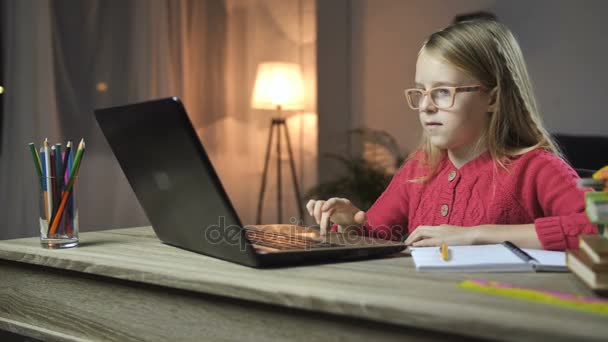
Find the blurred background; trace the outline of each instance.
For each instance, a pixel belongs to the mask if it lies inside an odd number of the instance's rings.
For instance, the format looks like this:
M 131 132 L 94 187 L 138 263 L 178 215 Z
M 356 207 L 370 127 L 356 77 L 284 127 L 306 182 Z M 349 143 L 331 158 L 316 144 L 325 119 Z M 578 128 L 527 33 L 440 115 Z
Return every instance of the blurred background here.
M 604 114 L 608 79 L 605 15 L 608 11 L 608 2 L 600 0 L 572 1 L 564 0 L 508 1 L 484 0 L 15 0 L 0 0 L 0 223 L 0 239 L 37 236 L 38 198 L 36 174 L 26 145 L 31 141 L 39 145 L 46 136 L 53 143 L 84 138 L 87 144 L 77 188 L 81 231 L 148 225 L 148 221 L 94 119 L 93 109 L 177 95 L 184 101 L 191 120 L 243 222 L 255 223 L 271 119 L 280 114 L 271 106 L 262 105 L 253 89 L 262 77 L 262 63 L 295 67 L 293 106 L 284 106 L 281 114 L 289 128 L 298 190 L 303 205 L 310 196 L 342 195 L 351 197 L 363 207 L 368 207 L 406 155 L 416 147 L 421 135 L 417 114 L 406 105 L 402 90 L 413 85 L 417 52 L 427 35 L 451 23 L 456 17 L 481 11 L 493 14 L 516 34 L 525 56 L 547 128 L 559 138 L 573 167 L 593 169 L 608 163 L 608 116 Z M 279 158 L 282 166 L 282 223 L 301 222 L 295 190 L 291 178 L 290 159 L 285 149 Z M 274 148 L 270 157 L 261 223 L 277 223 L 276 171 Z

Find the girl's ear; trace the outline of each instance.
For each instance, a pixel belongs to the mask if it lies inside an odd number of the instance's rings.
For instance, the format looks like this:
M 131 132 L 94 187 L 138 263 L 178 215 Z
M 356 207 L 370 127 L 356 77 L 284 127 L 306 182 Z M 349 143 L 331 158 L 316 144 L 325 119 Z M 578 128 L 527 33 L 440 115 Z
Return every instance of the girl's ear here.
M 497 103 L 497 87 L 496 87 L 492 89 L 489 94 L 490 96 L 490 100 L 489 100 L 487 112 L 492 113 L 493 113 L 496 111 Z

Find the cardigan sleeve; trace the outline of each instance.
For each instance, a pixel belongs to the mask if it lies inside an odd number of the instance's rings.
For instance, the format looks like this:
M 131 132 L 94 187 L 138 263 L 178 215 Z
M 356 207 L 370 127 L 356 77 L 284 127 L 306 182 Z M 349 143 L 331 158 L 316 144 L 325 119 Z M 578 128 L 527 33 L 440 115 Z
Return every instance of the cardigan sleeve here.
M 576 181 L 579 177 L 573 169 L 562 159 L 548 152 L 542 152 L 538 157 L 529 173 L 534 179 L 536 198 L 540 207 L 541 215 L 534 220 L 535 228 L 539 239 L 544 249 L 557 250 L 574 249 L 578 248 L 578 236 L 582 234 L 598 234 L 597 226 L 590 222 L 585 212 L 584 193 L 592 189 L 578 189 Z
M 406 164 L 394 176 L 388 186 L 382 194 L 366 212 L 367 222 L 362 226 L 366 234 L 373 237 L 399 241 L 403 239 L 407 231 L 409 208 L 409 198 L 407 188 L 408 184 L 407 179 L 408 170 L 412 166 Z
M 407 180 L 411 178 L 412 164 L 416 161 L 408 161 L 393 177 L 387 187 L 379 197 L 366 212 L 366 222 L 362 225 L 362 229 L 358 229 L 359 234 L 377 238 L 397 241 L 401 241 L 407 233 L 408 213 L 409 201 L 407 188 L 409 184 Z M 331 230 L 337 232 L 337 225 L 333 224 Z

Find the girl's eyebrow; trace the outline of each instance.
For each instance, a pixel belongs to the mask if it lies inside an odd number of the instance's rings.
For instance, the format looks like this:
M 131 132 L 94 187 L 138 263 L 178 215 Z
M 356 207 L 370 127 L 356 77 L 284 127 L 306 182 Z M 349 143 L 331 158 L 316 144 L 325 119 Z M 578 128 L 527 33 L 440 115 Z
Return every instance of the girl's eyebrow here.
M 438 81 L 436 82 L 430 82 L 431 84 L 431 88 L 441 86 L 459 86 L 455 83 L 444 81 Z M 416 82 L 415 85 L 416 87 L 420 87 L 424 88 L 424 86 L 422 83 L 418 82 Z

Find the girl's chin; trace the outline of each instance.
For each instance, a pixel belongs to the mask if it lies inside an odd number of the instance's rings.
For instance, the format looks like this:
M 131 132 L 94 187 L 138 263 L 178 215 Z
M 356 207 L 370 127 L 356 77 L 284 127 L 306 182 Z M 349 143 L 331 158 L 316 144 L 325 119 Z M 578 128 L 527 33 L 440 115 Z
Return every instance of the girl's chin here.
M 446 148 L 447 150 L 450 145 L 449 142 L 444 139 L 441 138 L 436 136 L 431 136 L 430 138 L 430 142 L 434 147 L 445 150 Z

